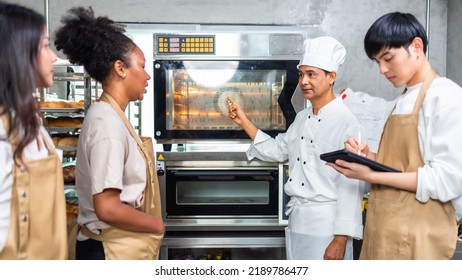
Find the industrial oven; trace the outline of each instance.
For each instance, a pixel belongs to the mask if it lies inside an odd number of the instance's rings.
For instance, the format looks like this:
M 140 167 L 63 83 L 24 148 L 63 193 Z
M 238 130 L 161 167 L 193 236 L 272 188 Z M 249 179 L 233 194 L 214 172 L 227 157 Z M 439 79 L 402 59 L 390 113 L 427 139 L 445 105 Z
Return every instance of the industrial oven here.
M 187 25 L 180 24 L 166 25 L 153 25 L 131 24 L 127 29 L 139 46 L 143 49 L 148 60 L 152 59 L 152 89 L 153 96 L 151 104 L 147 94 L 143 103 L 143 112 L 152 113 L 152 118 L 142 120 L 144 131 L 150 125 L 157 144 L 156 168 L 161 190 L 163 218 L 166 224 L 166 233 L 161 252 L 161 259 L 233 258 L 255 258 L 285 259 L 284 225 L 288 222 L 283 210 L 287 200 L 282 187 L 288 171 L 284 163 L 248 160 L 245 153 L 251 141 L 242 129 L 228 118 L 227 97 L 232 97 L 245 111 L 251 121 L 263 131 L 273 136 L 286 131 L 298 111 L 306 107 L 304 98 L 298 91 L 298 71 L 296 67 L 301 55 L 304 40 L 311 35 L 308 27 L 282 26 L 253 26 Z

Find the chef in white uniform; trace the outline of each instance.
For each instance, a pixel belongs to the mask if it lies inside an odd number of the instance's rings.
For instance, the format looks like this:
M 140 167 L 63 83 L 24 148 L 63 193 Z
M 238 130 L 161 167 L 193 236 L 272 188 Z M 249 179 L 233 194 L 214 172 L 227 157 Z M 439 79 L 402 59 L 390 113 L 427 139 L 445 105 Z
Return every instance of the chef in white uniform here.
M 363 231 L 361 212 L 361 203 L 363 195 L 362 184 L 357 180 L 348 179 L 327 166 L 320 158 L 320 154 L 343 148 L 346 135 L 355 135 L 361 127 L 357 119 L 334 93 L 333 88 L 339 66 L 345 61 L 346 49 L 333 37 L 319 37 L 304 41 L 304 53 L 297 67 L 299 71 L 299 85 L 304 97 L 313 105 L 299 112 L 287 131 L 273 138 L 261 131 L 247 118 L 243 109 L 232 98 L 228 98 L 229 104 L 229 116 L 234 122 L 242 127 L 253 141 L 247 153 L 249 161 L 255 157 L 266 161 L 289 162 L 289 179 L 284 186 L 285 192 L 292 198 L 288 204 L 289 222 L 286 231 L 286 250 L 288 259 L 308 259 L 312 260 L 329 259 L 353 259 L 352 238 L 361 239 Z

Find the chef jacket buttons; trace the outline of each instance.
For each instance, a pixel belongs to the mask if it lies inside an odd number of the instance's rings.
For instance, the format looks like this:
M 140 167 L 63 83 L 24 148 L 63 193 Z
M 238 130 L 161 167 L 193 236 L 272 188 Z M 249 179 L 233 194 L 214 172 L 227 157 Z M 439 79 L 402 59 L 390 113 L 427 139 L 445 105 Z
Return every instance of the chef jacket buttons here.
M 300 158 L 297 158 L 297 161 L 300 161 Z
M 305 166 L 306 162 L 306 161 L 304 161 L 303 163 Z
M 313 143 L 313 140 L 310 140 L 310 143 Z
M 312 118 L 310 117 L 312 116 L 308 116 L 308 119 Z
M 291 177 L 289 180 L 290 181 L 292 181 Z
M 304 138 L 302 135 L 301 137 L 302 141 Z
M 21 218 L 22 221 L 25 222 L 28 220 L 27 216 L 25 215 L 24 214 Z
M 318 119 L 318 122 L 321 122 L 321 119 Z
M 24 191 L 21 193 L 21 197 L 26 198 L 27 197 L 27 193 L 28 192 Z
M 304 183 L 301 183 L 301 186 L 304 186 Z

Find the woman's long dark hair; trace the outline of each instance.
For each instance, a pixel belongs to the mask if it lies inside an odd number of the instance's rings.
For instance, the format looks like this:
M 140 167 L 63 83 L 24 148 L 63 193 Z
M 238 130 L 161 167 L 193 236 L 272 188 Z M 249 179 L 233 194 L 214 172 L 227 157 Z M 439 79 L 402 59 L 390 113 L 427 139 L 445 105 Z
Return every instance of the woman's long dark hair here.
M 6 131 L 16 148 L 14 151 L 14 157 L 16 164 L 18 159 L 21 159 L 24 148 L 36 138 L 39 132 L 41 124 L 40 118 L 38 114 L 37 103 L 33 96 L 36 86 L 36 77 L 39 73 L 38 56 L 39 45 L 46 26 L 45 20 L 43 16 L 32 10 L 18 5 L 0 2 L 0 106 L 0 117 L 6 115 L 8 120 L 9 126 Z

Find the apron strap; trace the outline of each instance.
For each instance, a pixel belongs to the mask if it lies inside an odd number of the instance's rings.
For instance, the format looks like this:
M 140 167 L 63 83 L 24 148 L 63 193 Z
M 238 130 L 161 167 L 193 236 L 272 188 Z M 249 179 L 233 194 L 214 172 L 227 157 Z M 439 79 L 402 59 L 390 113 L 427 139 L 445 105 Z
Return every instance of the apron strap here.
M 153 165 L 152 161 L 145 150 L 143 146 L 143 143 L 140 137 L 135 131 L 133 127 L 125 115 L 125 114 L 115 100 L 111 95 L 105 92 L 104 91 L 100 99 L 108 103 L 112 106 L 124 123 L 126 127 L 129 131 L 131 135 L 135 140 L 144 157 L 145 157 L 149 167 L 152 163 Z
M 122 120 L 132 136 L 140 147 L 142 146 L 142 142 L 138 134 L 135 132 L 133 127 L 126 117 L 125 114 L 115 100 L 111 95 L 105 92 L 104 91 L 100 99 L 110 104 L 114 109 Z
M 49 154 L 54 155 L 56 154 L 56 151 L 54 147 L 47 139 L 40 126 L 39 128 L 39 133 L 42 140 L 49 153 Z M 18 144 L 19 138 L 17 135 L 7 135 L 8 139 L 9 142 L 12 147 L 13 151 L 15 150 Z M 10 125 L 6 114 L 3 114 L 1 117 L 5 130 L 8 131 Z M 18 160 L 17 164 L 24 165 L 25 160 L 24 159 L 24 154 L 23 154 L 16 160 Z M 36 141 L 38 140 L 37 138 Z
M 153 161 L 150 157 L 143 144 L 143 142 L 140 137 L 135 131 L 133 127 L 125 115 L 125 114 L 115 100 L 109 93 L 103 92 L 102 96 L 99 98 L 103 101 L 108 103 L 112 106 L 124 123 L 126 127 L 129 131 L 131 135 L 135 140 L 141 153 L 145 159 L 147 166 L 147 171 L 148 169 L 147 176 L 147 183 L 148 185 L 154 176 L 152 169 L 154 165 Z M 151 208 L 154 204 L 154 201 L 151 201 Z
M 420 89 L 419 94 L 414 106 L 412 114 L 418 114 L 419 112 L 425 96 L 426 92 L 437 75 L 435 71 L 431 68 L 428 73 L 426 75 L 421 88 Z
M 47 140 L 46 136 L 43 132 L 41 128 L 40 130 L 40 133 L 42 140 L 44 143 L 49 152 L 49 154 L 53 155 L 56 154 L 56 150 L 52 144 Z
M 10 124 L 8 119 L 6 111 L 0 106 L 0 111 L 1 111 L 5 112 L 3 115 L 1 115 L 2 122 L 6 132 L 8 133 L 9 127 L 10 129 Z M 19 139 L 19 138 L 16 134 L 14 135 L 7 135 L 5 140 L 8 140 L 10 143 L 13 149 L 14 150 L 17 145 L 17 143 Z

